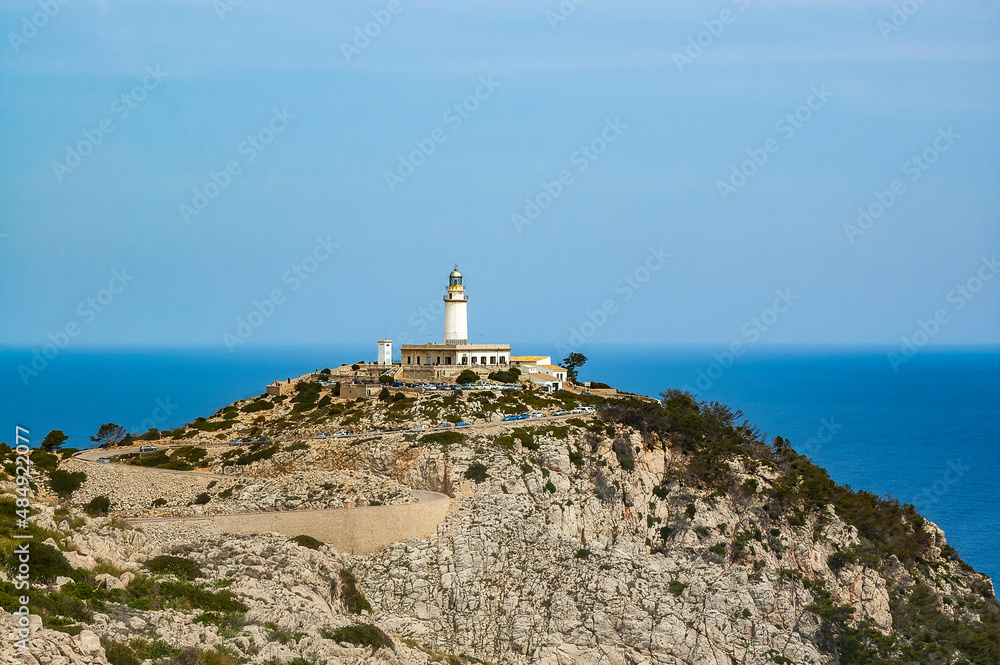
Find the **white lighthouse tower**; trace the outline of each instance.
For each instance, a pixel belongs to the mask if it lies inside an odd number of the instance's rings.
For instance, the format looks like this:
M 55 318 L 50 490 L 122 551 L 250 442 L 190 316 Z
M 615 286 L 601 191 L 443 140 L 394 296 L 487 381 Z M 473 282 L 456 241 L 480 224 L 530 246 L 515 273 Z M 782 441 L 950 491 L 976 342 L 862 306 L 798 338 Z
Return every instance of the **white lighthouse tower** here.
M 447 293 L 444 297 L 445 308 L 444 315 L 444 344 L 468 344 L 467 307 L 468 298 L 465 294 L 462 273 L 458 271 L 456 263 L 455 269 L 450 273 Z

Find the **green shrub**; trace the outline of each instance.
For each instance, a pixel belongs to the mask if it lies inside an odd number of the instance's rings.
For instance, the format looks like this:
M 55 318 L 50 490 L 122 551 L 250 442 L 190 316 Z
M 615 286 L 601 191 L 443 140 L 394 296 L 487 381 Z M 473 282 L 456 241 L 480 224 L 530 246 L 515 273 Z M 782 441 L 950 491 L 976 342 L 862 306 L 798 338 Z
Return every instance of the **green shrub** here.
M 236 459 L 233 463 L 236 465 L 247 465 L 259 461 L 272 458 L 279 450 L 278 444 L 264 447 L 251 446 L 247 452 Z
M 310 536 L 303 534 L 290 538 L 291 541 L 296 543 L 301 546 L 309 548 L 317 551 L 324 543 Z
M 30 574 L 33 579 L 44 582 L 53 582 L 59 575 L 76 579 L 80 579 L 80 575 L 69 563 L 59 550 L 47 544 L 31 542 L 28 544 L 30 563 Z M 8 560 L 8 570 L 16 571 L 20 562 L 17 554 L 12 553 Z
M 57 469 L 52 471 L 49 477 L 50 486 L 53 492 L 64 495 L 70 495 L 80 488 L 87 477 L 85 472 L 69 472 L 62 469 Z
M 452 430 L 427 434 L 420 437 L 419 442 L 424 443 L 435 443 L 443 445 L 457 444 L 462 443 L 465 439 L 465 435 L 460 432 Z
M 506 370 L 491 372 L 488 377 L 491 381 L 509 384 L 513 384 L 518 383 L 518 378 L 521 373 L 519 368 L 513 367 Z
M 363 611 L 371 612 L 372 608 L 370 604 L 358 588 L 356 579 L 351 571 L 342 568 L 339 574 L 340 581 L 339 596 L 342 603 L 349 613 L 359 614 Z
M 109 498 L 105 495 L 101 495 L 93 498 L 84 507 L 84 511 L 91 517 L 105 516 L 109 515 L 111 503 Z
M 165 498 L 157 498 L 152 502 L 151 507 L 156 508 L 166 506 L 168 502 Z
M 240 410 L 245 413 L 252 413 L 274 409 L 274 404 L 267 400 L 259 397 L 258 399 L 242 407 Z
M 721 544 L 717 544 L 710 547 L 709 550 L 710 552 L 719 556 L 724 556 L 726 553 L 726 549 L 725 545 Z
M 668 591 L 672 594 L 676 596 L 681 595 L 686 588 L 687 585 L 677 580 L 672 580 L 668 586 Z
M 582 549 L 578 549 L 574 556 L 579 559 L 588 559 L 591 555 L 591 551 L 585 548 L 580 548 Z
M 550 493 L 554 493 L 556 492 L 556 488 L 550 479 L 544 484 L 544 489 Z
M 180 578 L 189 579 L 194 579 L 201 576 L 201 569 L 199 564 L 187 558 L 167 555 L 159 555 L 145 562 L 145 567 L 154 573 L 169 574 L 173 574 Z
M 472 462 L 464 473 L 464 478 L 473 480 L 477 482 L 484 482 L 489 476 L 486 466 L 479 462 Z
M 374 652 L 383 647 L 392 648 L 392 641 L 382 630 L 375 626 L 370 624 L 358 624 L 337 629 L 332 635 L 332 639 L 337 642 L 345 642 L 359 646 L 371 646 Z
M 475 372 L 470 369 L 465 369 L 460 373 L 456 379 L 456 383 L 463 385 L 476 382 L 479 380 L 479 375 Z
M 307 450 L 311 447 L 305 442 L 298 442 L 288 446 L 283 450 L 286 452 L 292 452 L 302 450 Z
M 857 563 L 858 557 L 853 552 L 847 551 L 837 551 L 828 556 L 827 561 L 828 567 L 832 570 L 837 571 L 849 564 Z
M 202 492 L 197 495 L 193 502 L 194 505 L 205 505 L 211 501 L 211 495 L 207 492 Z

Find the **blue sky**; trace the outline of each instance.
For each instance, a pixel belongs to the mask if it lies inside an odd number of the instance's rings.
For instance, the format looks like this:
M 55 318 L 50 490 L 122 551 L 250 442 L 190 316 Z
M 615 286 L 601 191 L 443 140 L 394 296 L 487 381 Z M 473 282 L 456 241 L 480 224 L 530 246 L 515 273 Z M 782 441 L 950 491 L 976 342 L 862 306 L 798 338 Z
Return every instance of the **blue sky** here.
M 73 345 L 206 345 L 241 350 L 255 345 L 366 341 L 385 335 L 400 341 L 440 340 L 442 323 L 436 307 L 454 262 L 466 273 L 472 341 L 535 340 L 564 344 L 578 334 L 593 342 L 732 343 L 756 336 L 760 343 L 888 344 L 930 328 L 934 345 L 1000 343 L 1000 281 L 991 261 L 1000 250 L 1000 7 L 985 1 L 928 2 L 895 22 L 889 1 L 636 3 L 584 2 L 565 21 L 553 22 L 559 2 L 406 2 L 342 3 L 126 2 L 73 0 L 40 19 L 38 2 L 4 2 L 0 14 L 0 298 L 5 312 L 0 345 L 39 346 L 65 332 Z M 380 16 L 377 34 L 345 58 L 343 45 Z M 881 213 L 858 226 L 859 208 Z M 420 164 L 397 172 L 400 158 Z

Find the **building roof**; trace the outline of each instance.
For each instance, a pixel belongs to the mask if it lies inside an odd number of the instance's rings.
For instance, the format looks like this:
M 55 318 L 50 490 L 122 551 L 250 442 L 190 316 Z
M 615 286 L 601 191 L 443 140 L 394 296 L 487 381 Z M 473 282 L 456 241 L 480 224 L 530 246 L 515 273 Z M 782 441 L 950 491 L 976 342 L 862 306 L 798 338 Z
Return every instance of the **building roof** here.
M 511 356 L 510 359 L 511 361 L 526 362 L 536 362 L 550 357 L 548 356 Z
M 552 365 L 539 365 L 539 367 L 542 367 L 550 370 L 557 371 L 567 371 L 566 368 L 561 367 Z
M 556 377 L 548 374 L 542 373 L 532 373 L 530 376 L 532 380 L 536 380 L 546 382 L 550 381 L 554 382 L 558 382 L 561 380 Z

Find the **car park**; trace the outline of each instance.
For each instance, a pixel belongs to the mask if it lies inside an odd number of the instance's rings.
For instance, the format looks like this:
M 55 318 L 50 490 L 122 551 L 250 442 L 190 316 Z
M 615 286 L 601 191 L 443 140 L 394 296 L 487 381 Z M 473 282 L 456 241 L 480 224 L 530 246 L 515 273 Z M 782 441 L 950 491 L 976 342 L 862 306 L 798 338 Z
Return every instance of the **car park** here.
M 553 416 L 558 416 L 567 415 L 569 412 L 565 409 L 559 409 L 553 412 Z
M 112 458 L 104 456 L 106 457 L 101 457 L 96 460 L 99 463 L 110 463 Z
M 158 449 L 154 446 L 150 445 L 143 445 L 139 447 L 139 452 L 153 452 L 157 450 Z

